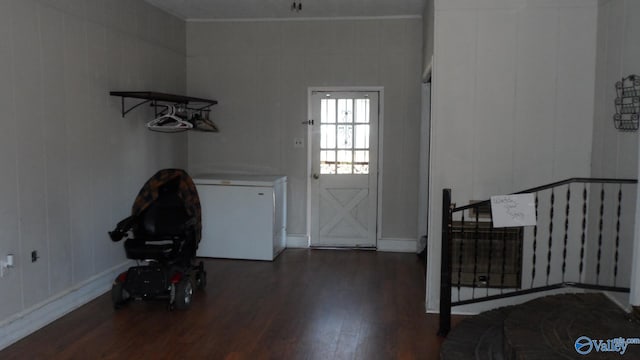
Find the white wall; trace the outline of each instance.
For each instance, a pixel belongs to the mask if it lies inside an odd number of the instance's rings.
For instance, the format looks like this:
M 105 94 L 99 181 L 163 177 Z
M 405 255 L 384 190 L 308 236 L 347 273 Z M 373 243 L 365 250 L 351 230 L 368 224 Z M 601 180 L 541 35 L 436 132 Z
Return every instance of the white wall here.
M 616 97 L 615 83 L 631 74 L 640 75 L 640 26 L 637 18 L 640 14 L 640 2 L 631 0 L 607 0 L 601 2 L 598 8 L 598 27 L 596 84 L 594 118 L 594 130 L 592 160 L 592 177 L 636 178 L 638 174 L 638 132 L 625 132 L 615 129 L 613 118 L 615 111 L 614 101 Z
M 562 0 L 541 2 L 521 0 L 438 0 L 435 5 L 435 32 L 433 84 L 434 88 L 431 148 L 431 171 L 427 308 L 436 311 L 439 301 L 441 208 L 442 188 L 453 188 L 453 202 L 462 205 L 473 199 L 485 199 L 492 195 L 509 193 L 575 176 L 589 176 L 592 139 L 593 102 L 595 78 L 597 18 L 597 2 L 593 0 Z
M 186 167 L 186 136 L 150 133 L 143 124 L 152 115 L 149 108 L 139 108 L 124 119 L 120 117 L 120 99 L 108 96 L 109 90 L 150 90 L 181 93 L 185 91 L 185 23 L 141 1 L 61 1 L 7 0 L 0 3 L 0 145 L 0 260 L 10 253 L 15 254 L 15 266 L 0 279 L 0 324 L 64 293 L 96 275 L 126 261 L 121 243 L 112 243 L 107 235 L 117 221 L 128 215 L 135 196 L 145 180 L 161 167 Z M 31 250 L 38 250 L 40 259 L 32 264 L 30 257 Z
M 637 20 L 640 15 L 640 2 L 633 0 L 601 0 L 598 9 L 598 41 L 597 62 L 592 161 L 592 177 L 638 178 L 638 140 L 638 132 L 623 132 L 615 129 L 613 119 L 615 111 L 614 102 L 616 95 L 614 84 L 630 74 L 640 75 L 640 25 Z M 636 199 L 637 191 L 623 190 L 622 216 L 620 237 L 621 241 L 620 251 L 622 263 L 620 268 L 625 269 L 621 274 L 625 286 L 629 286 L 629 276 L 632 275 L 632 303 L 640 305 L 640 268 L 637 261 L 632 261 L 632 252 L 634 240 L 634 230 L 638 217 L 635 212 L 636 201 L 640 205 L 640 198 Z M 640 258 L 640 232 L 635 233 L 636 259 Z M 605 209 L 611 213 L 617 211 L 615 201 L 605 204 Z M 621 294 L 616 297 L 624 306 L 630 302 L 627 294 Z M 615 228 L 615 223 L 608 222 L 604 224 L 605 231 Z M 637 269 L 630 274 L 628 270 L 633 263 Z M 609 269 L 612 262 L 609 257 L 605 263 Z M 591 243 L 595 244 L 597 239 L 592 236 Z M 599 200 L 592 207 L 599 206 Z M 608 249 L 605 246 L 605 256 Z
M 427 81 L 430 79 L 432 67 L 432 59 L 434 51 L 434 34 L 435 0 L 424 0 L 423 19 L 423 71 L 422 73 L 423 81 Z
M 306 235 L 307 148 L 293 148 L 293 138 L 307 138 L 307 126 L 300 124 L 307 119 L 307 88 L 314 86 L 384 86 L 384 143 L 381 155 L 384 165 L 382 204 L 382 237 L 417 239 L 417 186 L 420 116 L 421 28 L 421 18 L 404 19 L 203 22 L 187 22 L 187 52 L 188 90 L 190 95 L 216 98 L 220 103 L 213 109 L 213 119 L 220 128 L 220 134 L 189 133 L 189 168 L 191 172 L 241 172 L 288 175 L 288 234 Z

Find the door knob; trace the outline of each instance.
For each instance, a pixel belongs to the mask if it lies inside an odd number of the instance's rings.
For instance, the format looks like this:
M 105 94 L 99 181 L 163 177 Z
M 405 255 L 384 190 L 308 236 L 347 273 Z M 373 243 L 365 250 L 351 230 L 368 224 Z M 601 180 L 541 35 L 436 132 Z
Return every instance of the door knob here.
M 313 176 L 313 178 L 317 180 L 318 178 L 319 180 L 319 175 L 316 173 L 314 173 Z

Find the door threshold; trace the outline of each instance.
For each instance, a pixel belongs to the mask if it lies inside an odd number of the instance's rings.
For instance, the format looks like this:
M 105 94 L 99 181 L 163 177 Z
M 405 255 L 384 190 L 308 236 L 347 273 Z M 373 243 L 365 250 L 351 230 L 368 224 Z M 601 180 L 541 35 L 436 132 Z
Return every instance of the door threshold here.
M 333 246 L 309 246 L 310 249 L 315 250 L 355 250 L 372 251 L 376 251 L 377 247 L 373 246 L 361 247 L 353 247 Z

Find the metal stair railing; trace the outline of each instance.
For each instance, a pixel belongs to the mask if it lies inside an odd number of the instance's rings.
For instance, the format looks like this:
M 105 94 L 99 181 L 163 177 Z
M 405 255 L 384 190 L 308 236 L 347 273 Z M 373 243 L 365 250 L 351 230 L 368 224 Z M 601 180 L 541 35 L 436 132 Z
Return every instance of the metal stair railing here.
M 636 179 L 572 178 L 521 191 L 514 194 L 533 193 L 535 198 L 536 225 L 531 227 L 507 228 L 494 228 L 491 213 L 486 211 L 490 206 L 490 199 L 458 207 L 453 203 L 450 189 L 443 189 L 440 303 L 440 322 L 438 335 L 446 337 L 451 327 L 451 307 L 524 295 L 569 287 L 602 291 L 629 292 L 630 256 L 633 237 L 637 183 Z

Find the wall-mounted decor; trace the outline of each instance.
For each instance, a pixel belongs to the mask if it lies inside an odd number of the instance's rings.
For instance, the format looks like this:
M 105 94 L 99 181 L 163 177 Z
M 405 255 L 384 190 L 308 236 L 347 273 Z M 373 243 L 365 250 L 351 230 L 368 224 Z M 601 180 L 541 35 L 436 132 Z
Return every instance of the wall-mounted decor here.
M 294 0 L 290 8 L 291 11 L 294 12 L 300 12 L 302 9 L 302 4 L 301 0 L 297 2 Z
M 616 129 L 623 131 L 637 131 L 639 127 L 640 113 L 640 76 L 636 75 L 630 75 L 615 83 L 617 98 L 616 96 L 615 103 L 616 113 L 614 116 L 614 122 Z

